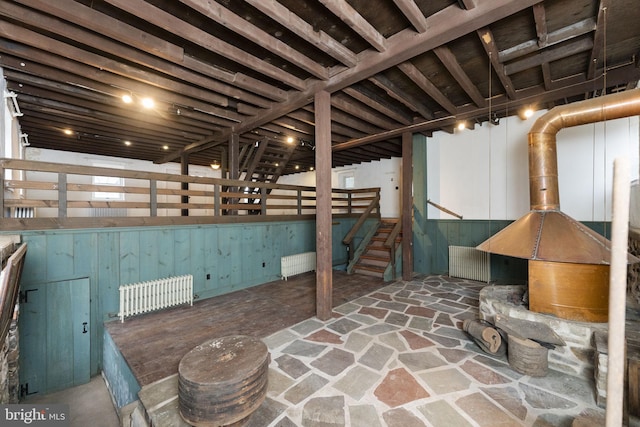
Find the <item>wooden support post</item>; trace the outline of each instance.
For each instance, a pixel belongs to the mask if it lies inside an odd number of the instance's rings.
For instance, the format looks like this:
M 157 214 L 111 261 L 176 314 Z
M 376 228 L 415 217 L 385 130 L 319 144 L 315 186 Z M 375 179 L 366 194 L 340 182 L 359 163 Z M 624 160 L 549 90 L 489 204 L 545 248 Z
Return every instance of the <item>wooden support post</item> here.
M 149 188 L 150 194 L 149 192 L 150 200 L 150 216 L 152 217 L 156 217 L 157 215 L 157 180 L 153 179 L 151 179 L 149 184 Z
M 402 232 L 402 278 L 406 281 L 411 280 L 413 273 L 413 229 L 412 225 L 413 215 L 413 200 L 412 189 L 413 167 L 413 135 L 409 132 L 402 133 L 402 195 L 401 210 Z
M 626 359 L 625 342 L 625 310 L 626 306 L 628 230 L 630 195 L 630 167 L 628 159 L 620 157 L 614 160 L 613 203 L 612 216 L 611 255 L 609 283 L 608 342 L 607 391 L 606 410 L 606 426 L 610 427 L 623 425 L 624 372 Z
M 235 180 L 239 179 L 239 134 L 231 134 L 229 138 L 228 166 L 229 168 L 229 179 Z M 229 203 L 233 204 L 237 204 L 239 200 L 236 198 L 230 198 L 232 199 L 227 199 Z M 227 211 L 229 215 L 237 215 L 238 211 L 235 209 Z M 240 188 L 236 187 L 231 187 L 228 191 L 234 192 L 238 192 Z
M 317 257 L 316 276 L 316 316 L 321 320 L 327 320 L 331 318 L 332 306 L 332 242 L 331 227 L 332 223 L 331 214 L 331 162 L 332 157 L 331 146 L 331 116 L 330 93 L 325 91 L 320 91 L 315 96 L 314 104 L 315 114 L 315 136 L 316 148 L 315 152 L 316 168 L 316 250 Z
M 183 153 L 181 157 L 181 174 L 188 177 L 189 171 L 189 153 Z M 185 204 L 189 204 L 189 196 L 185 194 L 181 196 L 181 203 Z M 181 182 L 181 190 L 189 190 L 189 186 L 188 182 Z M 186 207 L 181 210 L 181 216 L 189 216 L 189 211 Z
M 67 187 L 67 173 L 59 173 L 58 178 L 58 218 L 67 218 L 67 204 L 68 200 Z

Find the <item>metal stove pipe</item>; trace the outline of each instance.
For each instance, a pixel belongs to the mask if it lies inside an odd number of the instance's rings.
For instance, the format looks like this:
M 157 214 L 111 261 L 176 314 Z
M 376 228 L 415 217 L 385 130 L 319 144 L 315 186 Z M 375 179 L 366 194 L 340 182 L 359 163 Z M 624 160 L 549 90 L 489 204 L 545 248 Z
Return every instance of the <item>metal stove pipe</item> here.
M 564 128 L 627 117 L 640 114 L 640 88 L 618 93 L 556 107 L 537 119 L 528 134 L 530 203 L 531 211 L 504 229 L 481 244 L 477 248 L 484 251 L 527 259 L 549 261 L 595 264 L 610 264 L 610 241 L 560 211 L 556 141 L 556 134 Z

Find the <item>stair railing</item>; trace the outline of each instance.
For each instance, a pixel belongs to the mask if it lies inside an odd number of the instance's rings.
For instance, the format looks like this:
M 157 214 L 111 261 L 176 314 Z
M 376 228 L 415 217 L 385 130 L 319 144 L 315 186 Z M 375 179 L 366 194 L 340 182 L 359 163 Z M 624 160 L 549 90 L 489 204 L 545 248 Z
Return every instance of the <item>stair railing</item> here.
M 362 213 L 354 225 L 351 229 L 347 234 L 343 240 L 343 244 L 347 245 L 348 257 L 348 261 L 351 262 L 353 258 L 354 249 L 353 246 L 353 241 L 358 232 L 365 222 L 370 216 L 372 211 L 377 208 L 379 214 L 380 209 L 379 208 L 380 194 L 378 191 L 375 196 L 367 207 Z

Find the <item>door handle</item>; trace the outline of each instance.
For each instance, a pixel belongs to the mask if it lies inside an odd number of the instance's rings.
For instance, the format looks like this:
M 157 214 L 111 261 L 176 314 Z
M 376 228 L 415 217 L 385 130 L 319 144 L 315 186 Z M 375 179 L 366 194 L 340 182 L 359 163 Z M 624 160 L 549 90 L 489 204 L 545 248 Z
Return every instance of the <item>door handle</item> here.
M 84 334 L 88 332 L 87 328 L 86 328 L 88 323 L 87 322 L 83 322 L 82 325 L 83 325 L 83 329 L 82 333 Z

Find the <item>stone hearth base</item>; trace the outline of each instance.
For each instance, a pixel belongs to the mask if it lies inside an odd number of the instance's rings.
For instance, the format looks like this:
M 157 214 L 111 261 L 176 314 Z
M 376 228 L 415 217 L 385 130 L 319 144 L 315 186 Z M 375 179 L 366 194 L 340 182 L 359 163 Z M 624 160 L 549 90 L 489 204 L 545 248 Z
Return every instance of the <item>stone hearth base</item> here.
M 483 288 L 479 296 L 479 318 L 494 323 L 495 315 L 499 314 L 515 318 L 546 324 L 565 340 L 567 346 L 558 346 L 554 349 L 549 351 L 549 367 L 556 370 L 589 379 L 593 378 L 595 345 L 593 338 L 595 331 L 607 333 L 607 323 L 592 323 L 572 321 L 558 318 L 554 316 L 529 311 L 523 300 L 523 296 L 526 290 L 526 285 L 507 285 L 503 286 L 496 285 Z

